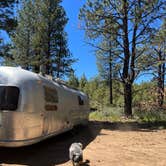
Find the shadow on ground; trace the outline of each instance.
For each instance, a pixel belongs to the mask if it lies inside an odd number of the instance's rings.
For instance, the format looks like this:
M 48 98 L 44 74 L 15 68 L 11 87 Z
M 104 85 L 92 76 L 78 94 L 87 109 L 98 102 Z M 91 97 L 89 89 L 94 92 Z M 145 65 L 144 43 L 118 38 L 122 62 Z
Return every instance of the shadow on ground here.
M 85 148 L 90 142 L 94 140 L 96 136 L 100 133 L 100 128 L 95 127 L 94 123 L 90 123 L 89 125 L 85 127 L 85 126 L 75 128 L 75 129 L 60 135 L 51 138 L 36 144 L 29 146 L 18 148 L 0 148 L 0 163 L 9 164 L 27 165 L 30 166 L 53 166 L 67 162 L 69 159 L 68 149 L 73 142 L 80 142 L 83 144 L 83 148 Z M 83 166 L 88 166 L 88 162 L 84 162 Z
M 122 131 L 139 131 L 143 132 L 154 131 L 154 132 L 160 129 L 166 129 L 166 122 L 150 123 L 125 122 L 125 123 L 118 122 L 114 123 L 106 122 L 100 122 L 96 121 L 94 122 L 89 122 L 89 125 L 86 127 L 79 127 L 74 130 L 65 133 L 46 140 L 41 142 L 34 145 L 29 146 L 20 148 L 0 148 L 0 163 L 11 164 L 25 165 L 32 166 L 53 166 L 67 162 L 69 159 L 68 154 L 68 150 L 72 142 L 79 142 L 83 143 L 84 148 L 91 142 L 95 139 L 98 134 L 99 136 L 102 129 Z M 84 162 L 82 166 L 88 166 L 91 164 L 88 162 Z

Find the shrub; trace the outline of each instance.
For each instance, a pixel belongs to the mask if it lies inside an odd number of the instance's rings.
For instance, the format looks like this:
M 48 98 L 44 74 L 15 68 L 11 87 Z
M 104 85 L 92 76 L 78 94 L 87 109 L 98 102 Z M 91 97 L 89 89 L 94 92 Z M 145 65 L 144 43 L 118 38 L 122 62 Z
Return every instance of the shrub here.
M 134 112 L 134 116 L 137 117 L 138 120 L 142 122 L 157 122 L 166 121 L 166 111 L 162 110 L 156 108 L 155 110 L 154 108 L 150 110 L 135 110 Z
M 165 121 L 166 123 L 166 110 L 160 109 L 156 107 L 152 107 L 148 109 L 144 109 L 136 108 L 133 109 L 133 115 L 132 119 L 130 119 L 124 118 L 124 112 L 123 107 L 112 107 L 108 106 L 110 107 L 104 107 L 102 111 L 97 111 L 90 113 L 89 119 L 91 120 L 104 121 L 117 122 L 122 121 L 120 122 L 129 121 L 147 122 L 161 122 Z
M 106 121 L 110 121 L 113 122 L 117 121 L 121 121 L 121 117 L 123 116 L 123 108 L 119 107 L 104 107 L 102 111 L 96 111 L 91 113 L 89 117 L 90 120 Z

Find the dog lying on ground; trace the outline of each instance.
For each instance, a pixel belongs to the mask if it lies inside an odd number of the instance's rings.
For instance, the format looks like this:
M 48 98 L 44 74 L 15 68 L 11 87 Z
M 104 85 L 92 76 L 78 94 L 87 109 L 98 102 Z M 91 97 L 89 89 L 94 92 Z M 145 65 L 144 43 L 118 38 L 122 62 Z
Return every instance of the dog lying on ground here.
M 83 149 L 82 151 L 83 145 L 80 143 L 72 143 L 69 149 L 69 157 L 72 162 L 73 166 L 79 166 L 83 161 Z

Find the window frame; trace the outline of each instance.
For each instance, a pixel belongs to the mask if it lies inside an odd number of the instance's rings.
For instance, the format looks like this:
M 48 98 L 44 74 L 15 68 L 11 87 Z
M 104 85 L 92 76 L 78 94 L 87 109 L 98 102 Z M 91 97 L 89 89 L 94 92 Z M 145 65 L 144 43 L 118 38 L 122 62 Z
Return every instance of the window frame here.
M 58 105 L 59 101 L 59 98 L 57 89 L 52 87 L 47 86 L 43 86 L 44 91 L 44 95 L 45 105 L 44 107 L 45 111 L 57 111 L 58 109 L 57 103 Z M 53 96 L 53 100 L 52 98 Z
M 2 93 L 2 95 L 5 95 L 1 98 L 0 96 L 0 111 L 17 111 L 19 106 L 20 92 L 20 91 L 19 87 L 15 86 L 8 86 L 0 85 L 0 91 L 2 90 L 1 89 L 2 87 L 5 89 L 2 89 L 3 92 L 0 92 L 0 93 Z M 14 94 L 12 97 L 11 94 L 12 94 L 14 93 Z M 13 98 L 14 100 L 11 99 Z
M 77 95 L 79 96 L 77 97 L 79 106 L 81 106 L 85 105 L 85 102 L 82 96 L 81 95 Z
M 52 103 L 56 104 L 60 101 L 59 100 L 58 92 L 56 88 L 53 88 L 48 86 L 44 86 L 44 98 L 46 103 Z M 54 99 L 50 98 L 53 97 L 54 97 Z M 56 93 L 51 93 L 54 92 Z

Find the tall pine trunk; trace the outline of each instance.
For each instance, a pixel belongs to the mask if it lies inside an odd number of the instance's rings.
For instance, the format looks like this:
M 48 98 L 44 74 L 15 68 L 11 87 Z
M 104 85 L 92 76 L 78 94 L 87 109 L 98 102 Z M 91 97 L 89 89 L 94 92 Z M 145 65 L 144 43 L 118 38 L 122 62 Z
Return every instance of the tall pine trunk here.
M 46 67 L 46 73 L 47 75 L 51 75 L 51 62 L 50 64 L 51 58 L 51 48 L 50 50 L 51 46 L 51 24 L 50 17 L 48 19 L 47 25 L 48 25 L 47 29 L 48 27 L 47 32 L 47 43 L 46 56 L 47 60 Z M 51 9 L 50 5 L 51 5 L 49 2 L 49 8 L 48 6 L 49 14 L 50 15 L 51 13 Z
M 110 74 L 109 85 L 110 95 L 109 100 L 110 104 L 113 104 L 113 93 L 112 80 L 112 71 L 110 69 Z M 111 66 L 111 63 L 110 64 Z
M 57 66 L 56 77 L 59 78 L 60 78 L 60 74 L 61 62 L 61 56 L 62 42 L 62 37 L 60 40 L 60 48 L 58 54 L 56 55 L 58 55 L 57 59 L 58 57 L 57 62 Z
M 127 117 L 132 116 L 132 84 L 128 83 L 124 83 L 124 112 Z
M 123 28 L 124 34 L 123 38 L 124 48 L 124 62 L 122 78 L 124 86 L 124 112 L 127 117 L 132 116 L 132 85 L 130 76 L 129 71 L 129 67 L 130 57 L 130 51 L 129 46 L 130 46 L 129 42 L 128 29 L 128 4 L 127 0 L 123 0 L 123 10 L 124 14 L 123 21 Z
M 165 63 L 164 63 L 162 67 L 163 67 L 162 72 L 162 84 L 163 88 L 162 86 L 163 94 L 163 102 L 164 104 L 164 99 L 165 95 L 164 97 L 165 91 L 165 70 L 166 68 Z M 164 56 L 164 60 L 165 62 L 165 57 Z
M 40 71 L 40 67 L 38 65 L 34 65 L 33 70 L 35 73 L 39 73 Z
M 110 93 L 109 96 L 110 94 L 109 99 L 109 103 L 112 104 L 113 104 L 113 94 L 112 81 L 112 60 L 111 49 L 109 53 L 110 54 L 109 57 L 109 67 L 110 71 L 109 82 L 109 87 Z
M 164 86 L 165 72 L 165 63 L 161 64 L 158 66 L 158 74 L 157 85 L 158 83 L 157 91 L 158 95 L 157 96 L 158 106 L 161 107 L 163 106 L 164 100 Z M 162 54 L 160 50 L 158 54 L 159 61 L 165 60 L 164 59 L 164 57 L 163 59 Z

